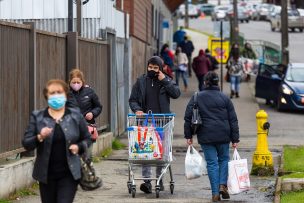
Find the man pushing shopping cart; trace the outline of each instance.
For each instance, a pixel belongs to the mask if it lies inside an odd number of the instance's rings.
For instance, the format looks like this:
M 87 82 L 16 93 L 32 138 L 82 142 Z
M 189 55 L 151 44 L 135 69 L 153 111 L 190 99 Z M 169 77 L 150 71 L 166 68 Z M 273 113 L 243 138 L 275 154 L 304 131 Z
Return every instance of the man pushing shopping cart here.
M 177 99 L 181 93 L 179 88 L 171 78 L 163 73 L 163 61 L 159 56 L 154 56 L 148 60 L 147 69 L 147 74 L 144 74 L 138 78 L 135 84 L 133 85 L 131 94 L 129 100 L 130 109 L 136 114 L 128 116 L 129 148 L 129 155 L 134 154 L 139 154 L 137 157 L 129 157 L 129 161 L 136 164 L 136 159 L 144 160 L 144 158 L 149 159 L 148 153 L 153 151 L 153 152 L 156 157 L 150 159 L 151 160 L 155 158 L 159 160 L 164 153 L 162 144 L 165 140 L 165 127 L 168 128 L 174 123 L 174 117 L 170 111 L 170 98 Z M 146 193 L 152 193 L 152 187 L 151 180 L 153 180 L 151 166 L 155 164 L 149 164 L 142 164 L 142 178 L 139 180 L 145 180 L 140 186 L 140 190 Z M 162 172 L 164 165 L 156 165 L 156 178 L 160 177 L 156 184 L 156 192 L 164 190 L 162 178 Z M 128 181 L 129 192 L 130 192 L 134 198 L 136 189 L 134 177 Z M 154 118 L 145 116 L 149 112 L 155 113 Z M 140 154 L 145 154 L 146 157 L 140 157 Z M 158 123 L 161 119 L 165 123 Z M 150 134 L 151 135 L 147 141 L 147 135 Z M 130 136 L 132 136 L 133 142 L 130 141 Z M 158 150 L 156 153 L 152 150 Z M 134 140 L 136 136 L 138 140 Z M 130 146 L 131 142 L 134 146 Z M 132 163 L 130 167 L 132 170 Z M 151 145 L 153 149 L 150 149 Z

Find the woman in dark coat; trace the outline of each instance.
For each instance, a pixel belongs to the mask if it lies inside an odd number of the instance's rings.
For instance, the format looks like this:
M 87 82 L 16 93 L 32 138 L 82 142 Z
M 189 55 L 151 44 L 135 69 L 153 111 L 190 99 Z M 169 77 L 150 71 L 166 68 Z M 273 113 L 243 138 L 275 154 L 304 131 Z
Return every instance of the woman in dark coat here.
M 90 135 L 87 129 L 86 121 L 78 111 L 72 108 L 67 108 L 66 104 L 68 92 L 68 86 L 63 80 L 50 80 L 43 91 L 48 103 L 48 108 L 41 110 L 32 112 L 29 125 L 26 130 L 22 144 L 26 150 L 33 150 L 37 148 L 37 156 L 34 167 L 33 178 L 39 181 L 39 185 L 42 203 L 72 203 L 77 190 L 78 183 L 81 176 L 81 164 L 79 156 L 83 153 L 86 148 L 91 145 Z
M 197 103 L 199 111 L 199 114 L 202 120 L 202 126 L 198 129 L 197 136 L 198 142 L 201 146 L 203 150 L 207 164 L 207 169 L 212 191 L 212 201 L 216 202 L 221 200 L 220 193 L 223 199 L 229 199 L 230 197 L 227 188 L 228 171 L 229 151 L 229 143 L 231 142 L 233 147 L 236 147 L 239 140 L 239 130 L 237 116 L 235 112 L 234 107 L 230 99 L 224 94 L 220 90 L 218 86 L 219 78 L 215 72 L 208 72 L 205 78 L 205 84 L 206 88 L 202 91 L 198 93 L 197 99 Z M 187 144 L 192 145 L 193 141 L 192 139 L 193 135 L 191 127 L 192 111 L 194 104 L 194 97 L 192 97 L 187 106 L 184 118 L 185 122 L 184 127 L 184 133 L 187 140 Z

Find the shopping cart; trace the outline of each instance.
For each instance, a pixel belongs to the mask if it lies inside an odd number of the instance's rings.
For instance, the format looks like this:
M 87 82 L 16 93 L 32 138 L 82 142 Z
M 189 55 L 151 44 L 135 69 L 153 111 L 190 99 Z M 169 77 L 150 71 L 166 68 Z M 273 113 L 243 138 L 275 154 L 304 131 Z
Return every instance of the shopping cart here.
M 140 116 L 133 114 L 128 114 L 128 123 L 127 125 L 129 145 L 129 179 L 127 183 L 129 193 L 134 199 L 136 192 L 136 187 L 135 180 L 156 180 L 155 193 L 156 191 L 156 198 L 159 198 L 160 188 L 160 182 L 163 177 L 169 169 L 170 175 L 170 190 L 172 195 L 174 191 L 174 184 L 172 171 L 171 167 L 171 163 L 173 159 L 172 154 L 172 148 L 173 134 L 174 122 L 175 114 L 154 114 L 150 113 Z M 150 178 L 136 177 L 133 170 L 135 166 L 145 166 L 156 167 L 162 167 L 162 170 L 160 176 L 155 178 Z

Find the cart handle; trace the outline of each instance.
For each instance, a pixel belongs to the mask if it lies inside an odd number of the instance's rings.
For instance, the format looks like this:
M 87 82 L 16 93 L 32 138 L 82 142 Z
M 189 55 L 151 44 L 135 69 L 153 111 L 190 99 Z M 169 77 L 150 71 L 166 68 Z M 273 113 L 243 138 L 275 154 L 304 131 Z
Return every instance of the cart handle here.
M 165 114 L 151 114 L 154 116 L 170 116 L 173 117 L 171 116 L 175 117 L 177 115 L 173 113 L 167 113 Z M 132 114 L 128 114 L 128 117 L 135 117 L 133 116 L 139 117 L 143 117 L 147 115 L 152 115 L 150 114 L 145 114 L 145 113 L 141 115 Z

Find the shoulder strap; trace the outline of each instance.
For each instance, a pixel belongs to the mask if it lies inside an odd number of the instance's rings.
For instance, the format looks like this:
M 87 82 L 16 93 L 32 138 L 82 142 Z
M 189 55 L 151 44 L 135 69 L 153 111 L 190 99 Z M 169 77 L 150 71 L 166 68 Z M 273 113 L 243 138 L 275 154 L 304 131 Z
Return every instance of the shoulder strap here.
M 197 105 L 197 100 L 198 92 L 195 92 L 194 97 L 194 108 L 197 108 L 198 104 Z

